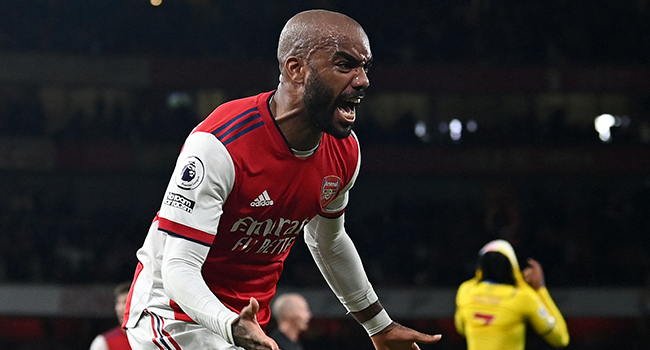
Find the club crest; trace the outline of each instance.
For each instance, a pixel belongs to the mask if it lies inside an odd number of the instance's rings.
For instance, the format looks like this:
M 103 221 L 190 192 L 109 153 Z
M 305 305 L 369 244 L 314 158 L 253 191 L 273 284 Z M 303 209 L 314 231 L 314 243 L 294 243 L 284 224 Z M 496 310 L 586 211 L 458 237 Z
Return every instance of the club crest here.
M 332 202 L 337 195 L 340 189 L 341 184 L 341 180 L 338 176 L 331 175 L 324 178 L 323 181 L 321 195 L 321 209 L 323 209 Z

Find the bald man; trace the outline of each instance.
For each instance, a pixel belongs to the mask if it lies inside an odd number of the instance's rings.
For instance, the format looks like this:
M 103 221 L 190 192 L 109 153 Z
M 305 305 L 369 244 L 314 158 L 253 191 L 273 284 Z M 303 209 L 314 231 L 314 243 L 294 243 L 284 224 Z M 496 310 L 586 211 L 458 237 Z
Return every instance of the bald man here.
M 277 343 L 263 332 L 271 317 L 270 306 L 287 255 L 297 239 L 305 241 L 324 277 L 343 305 L 366 330 L 377 350 L 418 349 L 416 342 L 437 342 L 441 336 L 426 335 L 393 322 L 382 306 L 367 277 L 358 254 L 343 225 L 350 190 L 359 174 L 360 148 L 352 129 L 357 117 L 356 108 L 361 102 L 370 83 L 367 74 L 373 58 L 366 33 L 356 21 L 342 14 L 323 10 L 311 10 L 297 14 L 287 22 L 280 35 L 277 54 L 280 76 L 277 89 L 226 103 L 218 107 L 192 131 L 185 141 L 163 197 L 162 204 L 137 255 L 139 260 L 128 301 L 124 325 L 133 350 L 183 349 L 188 350 L 278 349 Z
M 310 320 L 312 315 L 307 302 L 303 296 L 297 293 L 287 293 L 276 296 L 273 301 L 271 306 L 272 314 L 277 323 L 277 328 L 269 333 L 269 336 L 275 340 L 279 347 L 283 350 L 302 350 L 304 349 L 300 340 L 300 335 L 308 329 Z

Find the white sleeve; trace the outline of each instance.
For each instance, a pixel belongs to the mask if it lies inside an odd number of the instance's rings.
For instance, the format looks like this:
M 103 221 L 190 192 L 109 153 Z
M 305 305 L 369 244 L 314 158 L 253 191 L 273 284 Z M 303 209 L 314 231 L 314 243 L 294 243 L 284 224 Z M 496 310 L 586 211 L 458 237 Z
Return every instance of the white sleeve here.
M 228 152 L 223 145 L 211 134 L 198 132 L 190 135 L 187 139 L 179 156 L 175 171 L 168 187 L 168 193 L 179 194 L 193 203 L 191 210 L 179 210 L 177 206 L 163 205 L 160 212 L 160 216 L 204 233 L 197 241 L 173 235 L 167 235 L 162 258 L 161 269 L 162 280 L 165 291 L 193 320 L 220 335 L 229 343 L 233 344 L 231 324 L 239 315 L 227 308 L 211 291 L 202 277 L 201 270 L 209 251 L 210 236 L 215 234 L 222 212 L 223 204 L 229 195 L 234 183 L 234 166 Z M 194 173 L 192 177 L 186 175 L 188 164 L 192 165 Z
M 227 341 L 234 345 L 232 334 L 232 323 L 239 315 L 226 307 L 216 298 L 204 281 L 201 274 L 201 268 L 208 254 L 209 247 L 178 237 L 168 236 L 166 240 L 161 271 L 163 281 L 173 281 L 173 283 L 164 282 L 165 290 L 193 320 L 220 335 Z
M 344 225 L 344 213 L 338 217 L 334 218 L 328 218 L 318 215 L 306 225 L 304 238 L 314 260 L 332 290 L 340 301 L 349 312 L 355 312 L 363 310 L 379 299 L 368 279 L 355 246 L 345 230 Z M 359 174 L 361 154 L 359 150 L 355 171 L 352 179 L 342 191 L 340 195 L 325 208 L 325 213 L 333 213 L 342 212 L 348 204 L 350 190 L 354 184 Z
M 352 241 L 344 229 L 344 214 L 339 217 L 333 219 L 317 216 L 305 226 L 305 241 L 319 269 L 334 293 L 349 312 L 355 312 L 363 310 L 379 299 L 368 279 L 357 251 Z
M 207 234 L 199 240 L 209 243 L 213 240 L 210 236 L 215 236 L 222 212 L 222 208 L 234 185 L 235 177 L 234 163 L 229 153 L 223 144 L 211 134 L 202 132 L 195 132 L 187 138 L 178 157 L 174 171 L 167 188 L 165 198 L 159 212 L 160 217 Z
M 90 346 L 89 350 L 109 350 L 107 343 L 104 336 L 100 334 L 95 337 Z

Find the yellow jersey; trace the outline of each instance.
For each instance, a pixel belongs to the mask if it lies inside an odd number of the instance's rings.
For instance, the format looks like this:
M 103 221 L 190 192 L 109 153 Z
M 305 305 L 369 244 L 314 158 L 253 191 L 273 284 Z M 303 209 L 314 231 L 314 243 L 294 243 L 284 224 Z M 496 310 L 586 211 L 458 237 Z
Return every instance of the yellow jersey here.
M 556 347 L 563 347 L 568 345 L 569 335 L 565 320 L 545 287 L 536 290 L 526 283 L 520 283 L 516 286 L 481 281 L 476 277 L 461 284 L 458 290 L 456 300 L 455 325 L 459 333 L 467 339 L 468 350 L 521 350 L 525 349 L 526 326 L 529 325 L 550 344 Z

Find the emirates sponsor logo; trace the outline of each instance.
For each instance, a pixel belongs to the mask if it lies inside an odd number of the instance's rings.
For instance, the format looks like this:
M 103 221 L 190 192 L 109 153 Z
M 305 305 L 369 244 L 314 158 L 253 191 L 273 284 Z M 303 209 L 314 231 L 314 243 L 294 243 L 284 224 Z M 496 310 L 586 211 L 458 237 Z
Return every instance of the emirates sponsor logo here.
M 261 221 L 258 221 L 249 216 L 236 220 L 229 232 L 236 233 L 244 233 L 245 235 L 235 242 L 231 250 L 245 253 L 264 254 L 281 254 L 289 250 L 304 227 L 310 220 L 308 217 L 301 221 L 281 218 L 276 220 L 269 219 Z
M 280 236 L 293 235 L 298 235 L 303 228 L 311 219 L 307 218 L 301 221 L 281 218 L 276 220 L 268 219 L 262 221 L 258 221 L 249 216 L 247 216 L 236 221 L 231 227 L 230 232 L 242 232 L 249 236 L 254 235 L 264 236 L 272 235 L 280 237 Z

